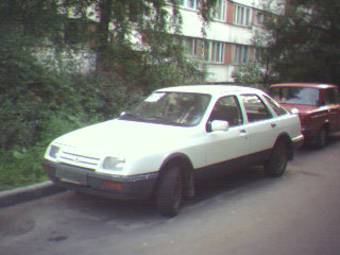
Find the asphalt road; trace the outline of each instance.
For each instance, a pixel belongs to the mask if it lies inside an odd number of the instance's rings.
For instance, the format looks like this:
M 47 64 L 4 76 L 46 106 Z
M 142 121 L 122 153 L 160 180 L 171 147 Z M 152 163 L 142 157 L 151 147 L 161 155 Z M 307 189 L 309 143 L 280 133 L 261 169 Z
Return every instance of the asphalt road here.
M 169 219 L 160 216 L 150 204 L 138 202 L 123 202 L 66 192 L 10 207 L 0 209 L 0 255 L 42 254 L 55 255 L 109 255 L 158 254 L 213 255 L 217 254 L 226 255 L 340 255 L 340 136 L 336 136 L 328 147 L 320 151 L 306 149 L 299 151 L 295 160 L 291 162 L 285 175 L 277 179 L 266 178 L 260 168 L 234 172 L 222 178 L 210 179 L 199 184 L 197 198 L 184 204 L 180 213 L 177 217 Z

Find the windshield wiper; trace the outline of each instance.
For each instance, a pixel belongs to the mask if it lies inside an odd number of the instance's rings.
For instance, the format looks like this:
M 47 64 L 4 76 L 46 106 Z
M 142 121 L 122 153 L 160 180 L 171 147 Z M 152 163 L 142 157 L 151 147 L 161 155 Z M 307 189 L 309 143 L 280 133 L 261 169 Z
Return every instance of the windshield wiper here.
M 135 120 L 139 121 L 144 120 L 144 119 L 137 115 L 129 112 L 126 112 L 118 118 L 121 120 Z
M 148 121 L 160 124 L 173 125 L 179 124 L 175 122 L 163 117 L 157 116 L 153 116 L 151 117 L 145 118 L 146 121 Z

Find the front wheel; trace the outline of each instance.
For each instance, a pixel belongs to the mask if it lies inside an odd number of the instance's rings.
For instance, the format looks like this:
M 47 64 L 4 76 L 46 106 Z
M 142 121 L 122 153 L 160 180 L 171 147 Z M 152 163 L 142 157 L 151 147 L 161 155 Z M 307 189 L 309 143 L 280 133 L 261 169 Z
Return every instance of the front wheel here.
M 286 142 L 282 140 L 279 140 L 275 145 L 272 151 L 271 155 L 269 159 L 265 164 L 264 167 L 266 172 L 269 176 L 276 177 L 282 176 L 286 169 L 287 164 L 288 160 L 288 148 Z
M 157 192 L 157 196 L 156 201 L 158 210 L 162 215 L 172 217 L 177 215 L 182 201 L 183 193 L 183 178 L 179 167 L 170 167 L 164 171 L 161 175 L 159 184 Z

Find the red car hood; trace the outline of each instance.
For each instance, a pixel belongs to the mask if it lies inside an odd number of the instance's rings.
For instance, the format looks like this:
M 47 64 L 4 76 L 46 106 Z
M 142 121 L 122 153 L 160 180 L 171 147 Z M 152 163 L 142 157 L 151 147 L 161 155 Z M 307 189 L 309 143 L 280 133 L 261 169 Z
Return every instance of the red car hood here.
M 295 108 L 298 109 L 299 113 L 303 115 L 306 114 L 308 114 L 318 109 L 318 107 L 317 106 L 309 105 L 292 104 L 279 103 L 283 106 L 283 107 L 287 109 L 291 109 Z

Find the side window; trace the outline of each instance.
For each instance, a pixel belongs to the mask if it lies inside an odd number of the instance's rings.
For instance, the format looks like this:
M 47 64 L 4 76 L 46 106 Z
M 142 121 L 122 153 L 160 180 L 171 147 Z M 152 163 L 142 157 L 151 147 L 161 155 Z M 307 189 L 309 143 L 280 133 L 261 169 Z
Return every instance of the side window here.
M 287 111 L 275 101 L 269 97 L 265 96 L 264 96 L 267 102 L 277 115 L 280 116 L 287 114 Z
M 266 106 L 262 101 L 257 95 L 242 95 L 241 98 L 245 108 L 247 116 L 249 122 L 254 122 L 269 119 L 273 117 L 272 115 Z
M 337 90 L 332 88 L 333 89 L 327 89 L 325 95 L 325 104 L 327 105 L 331 104 L 335 104 L 339 103 Z
M 242 117 L 239 104 L 237 98 L 234 96 L 228 96 L 222 98 L 218 100 L 214 107 L 210 116 L 209 121 L 217 120 L 221 120 L 228 121 L 230 126 L 235 126 L 239 125 L 243 123 Z

